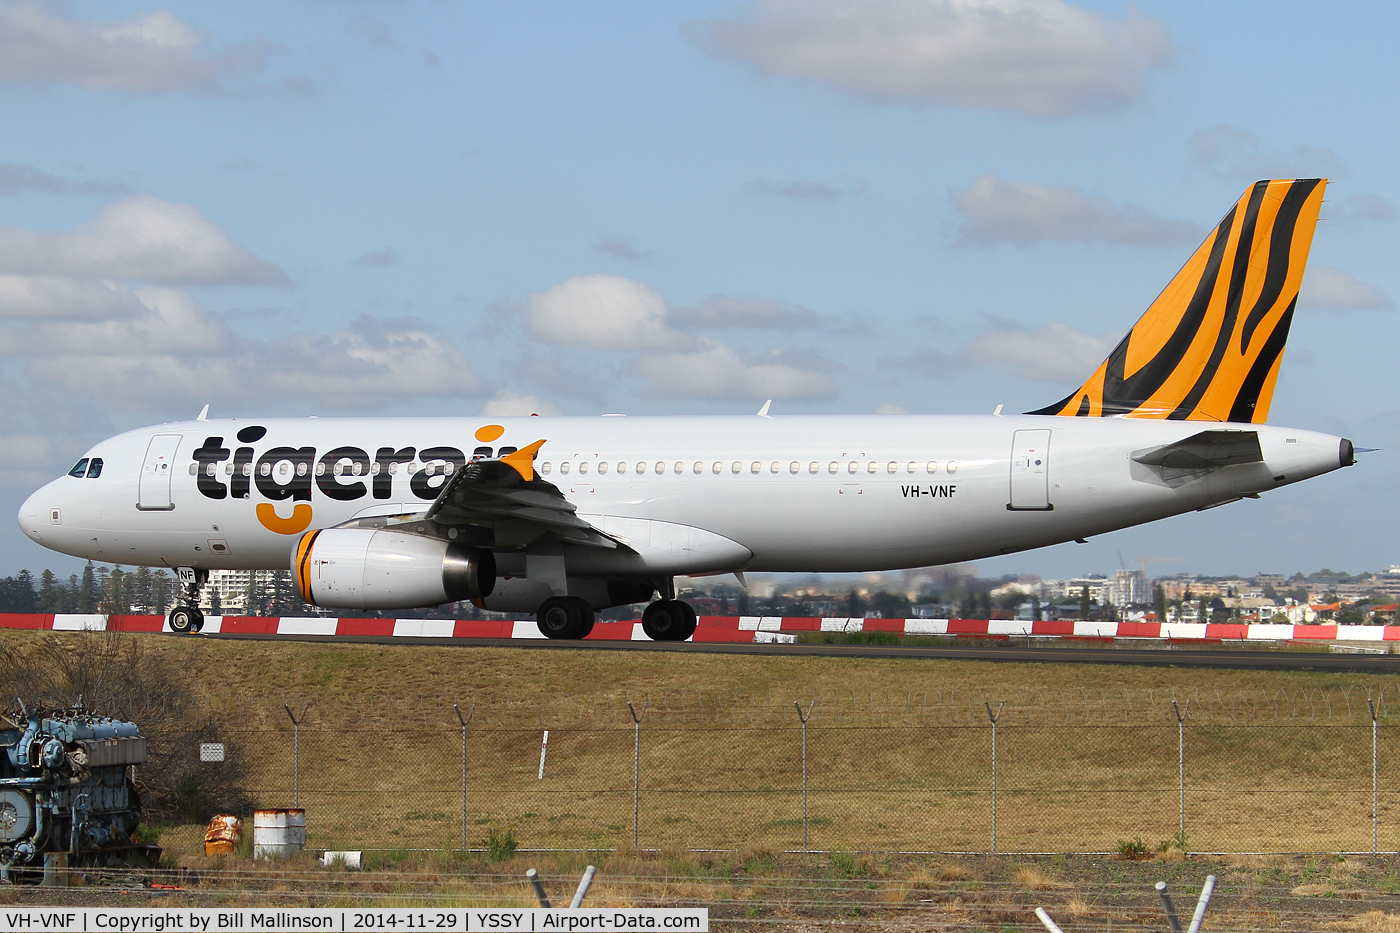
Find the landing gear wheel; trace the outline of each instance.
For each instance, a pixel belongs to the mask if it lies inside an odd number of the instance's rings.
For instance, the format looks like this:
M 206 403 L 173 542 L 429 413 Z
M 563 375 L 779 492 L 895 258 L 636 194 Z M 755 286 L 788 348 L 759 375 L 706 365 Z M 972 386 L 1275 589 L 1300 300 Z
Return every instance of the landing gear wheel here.
M 578 634 L 573 637 L 581 640 L 587 637 L 591 632 L 595 623 L 595 614 L 591 605 L 581 598 L 576 598 L 578 603 L 583 622 L 579 629 Z
M 581 639 L 591 631 L 594 621 L 594 614 L 590 605 L 579 597 L 551 597 L 542 604 L 536 614 L 538 628 L 545 637 L 553 639 Z
M 693 608 L 688 604 L 679 600 L 667 600 L 654 601 L 643 611 L 642 626 L 648 637 L 656 641 L 683 641 L 693 635 L 697 626 L 697 617 Z
M 169 625 L 172 632 L 179 634 L 190 634 L 199 632 L 203 623 L 203 616 L 201 611 L 196 607 L 176 606 L 169 614 Z

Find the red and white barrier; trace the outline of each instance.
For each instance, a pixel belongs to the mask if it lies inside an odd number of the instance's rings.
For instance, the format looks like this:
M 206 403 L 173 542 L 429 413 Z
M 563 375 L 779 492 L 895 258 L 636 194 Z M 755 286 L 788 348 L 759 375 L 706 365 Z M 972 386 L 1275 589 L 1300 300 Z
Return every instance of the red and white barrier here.
M 793 643 L 801 632 L 887 632 L 905 635 L 963 636 L 1004 640 L 1025 637 L 1089 640 L 1136 639 L 1175 642 L 1280 641 L 1400 641 L 1400 626 L 1237 624 L 1205 624 L 1122 622 L 761 617 L 701 616 L 692 642 Z M 369 636 L 407 638 L 543 638 L 533 621 L 214 616 L 205 617 L 203 633 L 268 634 L 320 637 Z M 0 614 L 0 628 L 60 631 L 170 632 L 165 617 L 148 615 L 52 614 Z M 640 621 L 597 622 L 587 639 L 646 641 Z

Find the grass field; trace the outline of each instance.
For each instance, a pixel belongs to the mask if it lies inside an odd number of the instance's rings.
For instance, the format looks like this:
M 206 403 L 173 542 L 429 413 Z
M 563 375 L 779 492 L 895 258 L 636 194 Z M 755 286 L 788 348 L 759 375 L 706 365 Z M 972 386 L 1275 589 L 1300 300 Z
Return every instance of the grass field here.
M 1396 677 L 929 660 L 702 655 L 671 653 L 325 644 L 130 636 L 145 650 L 170 655 L 197 679 L 244 760 L 256 806 L 290 806 L 293 798 L 292 728 L 282 703 L 307 716 L 301 732 L 300 803 L 308 809 L 309 844 L 327 848 L 448 848 L 462 845 L 461 736 L 451 705 L 477 709 L 468 733 L 466 837 L 476 847 L 492 831 L 511 834 L 521 848 L 618 849 L 633 845 L 633 725 L 626 698 L 642 713 L 636 844 L 649 849 L 802 849 L 802 731 L 791 701 L 816 702 L 808 728 L 808 846 L 817 850 L 989 851 L 992 847 L 991 727 L 983 703 L 1002 710 L 997 733 L 997 848 L 1001 851 L 1111 851 L 1137 837 L 1152 851 L 1178 832 L 1177 725 L 1169 700 L 1192 703 L 1187 720 L 1187 848 L 1199 851 L 1358 851 L 1371 846 L 1371 726 L 1366 697 L 1381 700 L 1379 848 L 1400 850 L 1399 737 L 1384 714 L 1398 699 Z M 192 848 L 202 827 L 167 828 L 164 844 Z M 545 779 L 537 778 L 542 730 L 551 730 Z M 0 646 L 24 644 L 34 633 L 0 632 Z

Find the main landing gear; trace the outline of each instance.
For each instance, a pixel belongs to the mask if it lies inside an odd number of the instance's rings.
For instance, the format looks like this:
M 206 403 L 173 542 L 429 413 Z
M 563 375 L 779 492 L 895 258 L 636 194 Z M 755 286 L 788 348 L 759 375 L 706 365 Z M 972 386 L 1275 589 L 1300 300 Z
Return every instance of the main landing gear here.
M 589 603 L 578 597 L 563 596 L 547 599 L 536 612 L 538 629 L 546 637 L 552 639 L 583 639 L 591 632 L 595 619 L 594 612 Z M 697 615 L 688 603 L 673 599 L 661 599 L 651 603 L 643 613 L 642 626 L 646 635 L 654 641 L 683 641 L 693 635 L 697 626 Z
M 185 589 L 184 604 L 177 604 L 168 614 L 168 621 L 171 631 L 178 634 L 195 634 L 201 631 L 205 618 L 199 607 L 200 593 L 208 578 L 208 570 L 180 566 L 177 570 L 178 581 Z
M 583 639 L 590 633 L 594 625 L 595 615 L 591 605 L 581 598 L 566 596 L 561 597 L 555 596 L 546 600 L 537 611 L 537 626 L 544 636 L 551 639 Z
M 643 612 L 642 623 L 643 629 L 649 638 L 656 641 L 684 641 L 694 634 L 698 622 L 695 610 L 687 603 L 674 599 L 661 599 L 651 603 Z

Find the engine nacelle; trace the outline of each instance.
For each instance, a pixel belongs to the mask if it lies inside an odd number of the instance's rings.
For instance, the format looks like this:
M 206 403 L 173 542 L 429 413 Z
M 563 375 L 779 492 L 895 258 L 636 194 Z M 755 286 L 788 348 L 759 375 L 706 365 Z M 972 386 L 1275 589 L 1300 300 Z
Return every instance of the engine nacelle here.
M 358 609 L 401 609 L 434 606 L 466 599 L 481 599 L 491 594 L 497 574 L 492 552 L 456 544 L 439 539 L 378 529 L 332 528 L 305 533 L 292 553 L 292 568 L 302 599 L 315 606 Z

